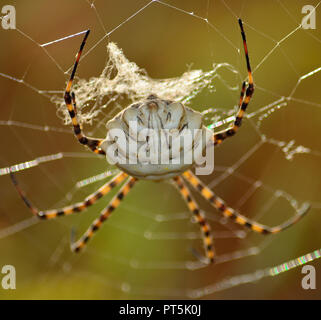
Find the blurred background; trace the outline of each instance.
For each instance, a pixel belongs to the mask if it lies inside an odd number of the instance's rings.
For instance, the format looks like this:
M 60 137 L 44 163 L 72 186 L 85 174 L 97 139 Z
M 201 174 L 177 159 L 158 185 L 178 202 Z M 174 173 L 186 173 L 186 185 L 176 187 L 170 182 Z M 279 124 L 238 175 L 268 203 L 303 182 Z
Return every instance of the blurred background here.
M 51 221 L 36 221 L 20 199 L 7 175 L 0 176 L 0 268 L 9 264 L 15 266 L 17 274 L 17 290 L 0 290 L 0 299 L 127 299 L 190 298 L 196 292 L 204 299 L 319 299 L 321 295 L 321 272 L 320 261 L 313 262 L 317 273 L 317 290 L 303 290 L 301 286 L 301 267 L 273 277 L 225 289 L 214 285 L 226 279 L 271 267 L 320 248 L 321 196 L 321 126 L 321 71 L 299 81 L 301 77 L 321 67 L 320 8 L 316 8 L 316 30 L 296 29 L 302 20 L 305 1 L 259 1 L 167 0 L 151 3 L 147 0 L 34 1 L 0 1 L 0 7 L 10 4 L 16 7 L 17 30 L 0 30 L 0 97 L 1 101 L 0 128 L 1 140 L 0 169 L 42 156 L 64 152 L 67 157 L 16 173 L 21 185 L 37 207 L 43 209 L 59 207 L 82 200 L 105 182 L 101 181 L 82 188 L 74 188 L 77 182 L 111 169 L 104 159 L 98 159 L 76 142 L 70 128 L 58 117 L 56 105 L 49 99 L 54 95 L 62 95 L 68 75 L 67 71 L 72 65 L 83 36 L 74 37 L 43 48 L 39 45 L 91 28 L 91 33 L 84 52 L 88 54 L 82 61 L 76 75 L 87 80 L 100 75 L 108 59 L 106 48 L 108 41 L 116 42 L 128 59 L 147 71 L 151 78 L 160 79 L 178 77 L 190 69 L 212 70 L 213 63 L 229 63 L 238 71 L 237 75 L 225 71 L 210 89 L 202 90 L 189 105 L 199 111 L 218 110 L 221 115 L 233 111 L 238 101 L 239 91 L 230 89 L 240 85 L 247 75 L 237 17 L 243 17 L 256 87 L 248 112 L 253 116 L 243 122 L 243 127 L 237 135 L 215 150 L 215 174 L 201 178 L 222 198 L 245 215 L 266 224 L 275 225 L 295 214 L 294 206 L 308 200 L 313 206 L 308 215 L 296 225 L 281 234 L 268 237 L 246 233 L 244 240 L 236 237 L 241 228 L 221 220 L 217 212 L 195 195 L 211 223 L 218 255 L 229 258 L 231 252 L 256 248 L 257 254 L 194 270 L 188 268 L 190 261 L 196 261 L 189 249 L 202 247 L 198 225 L 193 222 L 181 197 L 169 182 L 139 182 L 110 219 L 95 236 L 83 253 L 76 255 L 70 252 L 69 244 L 72 227 L 79 237 L 111 199 L 112 193 L 84 213 Z M 104 126 L 95 127 L 98 121 L 84 127 L 86 133 L 104 137 Z M 285 159 L 297 146 L 305 146 L 307 152 Z M 113 116 L 118 110 L 111 105 L 100 114 Z M 278 100 L 290 96 L 281 103 L 263 109 Z M 125 96 L 121 102 L 125 108 L 128 101 Z M 311 5 L 317 6 L 317 1 L 311 1 Z M 269 142 L 261 143 L 265 137 Z

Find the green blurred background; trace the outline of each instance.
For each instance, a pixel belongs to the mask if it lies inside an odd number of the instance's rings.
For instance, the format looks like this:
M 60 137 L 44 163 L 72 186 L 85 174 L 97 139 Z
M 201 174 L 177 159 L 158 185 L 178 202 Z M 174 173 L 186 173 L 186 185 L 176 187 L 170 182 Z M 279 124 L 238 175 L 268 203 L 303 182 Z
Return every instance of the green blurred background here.
M 321 72 L 301 81 L 294 95 L 297 100 L 274 112 L 261 123 L 260 132 L 270 138 L 302 145 L 314 151 L 310 154 L 296 155 L 292 161 L 287 160 L 280 148 L 266 143 L 256 151 L 238 168 L 237 173 L 247 177 L 247 181 L 234 174 L 215 186 L 215 191 L 231 205 L 236 206 L 247 216 L 255 218 L 276 190 L 284 190 L 300 201 L 310 201 L 313 206 L 306 218 L 294 227 L 274 237 L 258 255 L 193 271 L 160 267 L 166 262 L 194 260 L 188 248 L 201 246 L 200 240 L 177 239 L 149 240 L 144 236 L 146 231 L 179 233 L 198 232 L 198 227 L 187 218 L 160 222 L 153 218 L 158 215 L 172 216 L 188 211 L 179 195 L 169 183 L 140 182 L 91 242 L 85 252 L 76 256 L 69 251 L 70 231 L 74 227 L 80 235 L 108 202 L 110 195 L 83 214 L 39 223 L 0 239 L 0 267 L 10 263 L 17 268 L 17 289 L 13 291 L 0 289 L 0 299 L 53 299 L 187 298 L 186 293 L 193 289 L 217 283 L 225 278 L 276 265 L 319 248 L 321 243 L 320 225 L 321 191 L 321 129 Z M 1 29 L 0 72 L 25 81 L 38 89 L 63 91 L 68 75 L 63 72 L 71 66 L 81 38 L 77 37 L 46 47 L 48 55 L 38 45 L 90 28 L 92 32 L 85 51 L 97 43 L 106 33 L 119 26 L 108 38 L 122 48 L 127 58 L 146 70 L 151 77 L 159 79 L 179 76 L 189 68 L 210 70 L 213 63 L 228 62 L 240 71 L 240 78 L 223 73 L 223 78 L 232 85 L 240 84 L 246 72 L 242 48 L 241 39 L 236 17 L 241 16 L 244 20 L 257 91 L 249 107 L 249 112 L 256 111 L 283 96 L 288 96 L 301 76 L 321 66 L 320 8 L 316 10 L 317 30 L 298 30 L 291 34 L 301 21 L 304 1 L 208 1 L 204 0 L 164 1 L 169 4 L 208 19 L 209 23 L 159 3 L 154 3 L 138 12 L 149 1 L 127 0 L 94 1 L 94 6 L 90 6 L 91 1 L 0 1 L 0 5 L 13 4 L 17 13 L 17 30 L 6 31 Z M 91 157 L 88 151 L 88 157 L 67 158 L 18 173 L 22 185 L 37 207 L 44 209 L 79 201 L 99 186 L 102 182 L 79 190 L 70 201 L 66 197 L 78 180 L 103 172 L 107 162 Z M 4 167 L 45 155 L 60 152 L 86 152 L 71 134 L 33 130 L 22 126 L 2 125 L 0 129 L 1 139 L 0 167 Z M 68 129 L 57 116 L 55 105 L 31 88 L 0 76 L 1 121 L 12 120 L 30 124 Z M 317 299 L 321 297 L 321 263 L 316 260 L 317 290 L 305 290 L 301 289 L 301 267 L 281 275 L 203 296 L 208 299 L 242 298 L 275 299 Z M 216 150 L 215 165 L 227 167 L 232 165 L 259 141 L 256 118 L 246 121 L 239 134 Z M 0 176 L 0 231 L 27 219 L 31 216 L 12 186 L 8 176 Z M 218 80 L 214 94 L 205 89 L 190 105 L 201 112 L 209 107 L 231 110 L 238 101 L 238 91 L 229 90 Z M 82 62 L 77 75 L 86 79 L 100 74 L 108 58 L 106 54 L 107 36 Z M 246 239 L 217 239 L 216 248 L 219 255 L 265 243 L 262 236 L 248 235 Z M 259 221 L 273 225 L 283 221 L 295 212 L 286 201 L 280 200 Z M 239 202 L 258 179 L 271 189 L 260 188 L 244 203 Z M 134 261 L 153 263 L 154 268 L 133 268 Z M 208 216 L 218 216 L 205 202 L 198 198 Z M 222 174 L 219 170 L 203 180 L 208 183 Z M 228 230 L 215 221 L 212 225 L 214 232 Z M 136 11 L 137 15 L 125 23 L 121 24 Z M 104 137 L 104 129 L 94 133 Z M 89 133 L 94 129 L 89 126 L 84 129 Z

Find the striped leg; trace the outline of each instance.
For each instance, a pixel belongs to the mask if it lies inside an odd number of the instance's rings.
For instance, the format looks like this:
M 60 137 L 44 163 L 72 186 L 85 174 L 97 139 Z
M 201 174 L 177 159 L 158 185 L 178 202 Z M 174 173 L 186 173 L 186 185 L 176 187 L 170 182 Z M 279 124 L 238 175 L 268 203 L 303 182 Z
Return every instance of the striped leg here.
M 120 190 L 116 196 L 112 199 L 110 203 L 101 213 L 99 217 L 92 224 L 89 228 L 79 240 L 75 242 L 72 242 L 71 246 L 71 250 L 75 252 L 79 252 L 86 244 L 89 240 L 94 234 L 101 226 L 104 221 L 108 219 L 111 214 L 119 205 L 121 201 L 128 193 L 134 185 L 137 180 L 136 178 L 131 177 L 127 182 Z
M 236 117 L 235 121 L 232 127 L 222 131 L 214 134 L 214 144 L 216 145 L 222 143 L 222 141 L 229 137 L 233 136 L 241 125 L 244 114 L 253 94 L 254 90 L 253 78 L 251 70 L 247 46 L 245 33 L 243 28 L 243 24 L 241 19 L 239 19 L 239 23 L 241 31 L 242 36 L 245 55 L 246 59 L 248 75 L 249 83 L 245 93 L 245 88 L 246 86 L 244 81 L 243 83 L 240 98 L 239 106 L 239 110 Z M 244 99 L 244 92 L 246 97 Z
M 207 187 L 190 171 L 183 172 L 183 177 L 207 200 L 209 201 L 211 205 L 217 209 L 226 217 L 232 219 L 236 223 L 244 226 L 258 233 L 265 234 L 274 234 L 280 232 L 298 222 L 308 211 L 310 207 L 309 204 L 305 203 L 300 210 L 296 215 L 285 222 L 279 225 L 272 227 L 266 226 L 251 220 L 235 211 L 235 210 L 227 206 L 224 201 L 220 198 L 212 191 Z
M 66 88 L 64 97 L 66 105 L 68 109 L 69 114 L 71 118 L 75 136 L 76 136 L 78 140 L 81 144 L 85 145 L 94 152 L 98 154 L 106 154 L 103 150 L 98 147 L 103 143 L 103 139 L 98 139 L 86 137 L 83 133 L 77 119 L 76 106 L 75 97 L 74 93 L 70 93 L 71 87 L 83 49 L 90 31 L 89 29 L 86 33 L 84 38 L 81 44 L 80 49 L 78 52 L 74 66 L 69 80 Z
M 88 207 L 92 205 L 98 200 L 105 195 L 112 189 L 121 183 L 128 175 L 125 173 L 121 173 L 114 178 L 110 181 L 103 185 L 100 189 L 89 196 L 82 202 L 77 203 L 60 209 L 55 209 L 40 211 L 35 207 L 31 203 L 25 195 L 24 191 L 20 187 L 13 173 L 10 174 L 14 185 L 23 201 L 32 212 L 35 215 L 42 219 L 52 219 L 61 216 L 68 215 L 85 210 Z
M 181 177 L 175 177 L 173 179 L 188 207 L 193 214 L 200 226 L 203 234 L 203 240 L 207 259 L 207 263 L 213 263 L 215 254 L 214 252 L 213 241 L 211 234 L 210 226 L 207 222 L 204 216 L 200 211 L 198 206 L 195 200 L 192 196 L 187 186 Z

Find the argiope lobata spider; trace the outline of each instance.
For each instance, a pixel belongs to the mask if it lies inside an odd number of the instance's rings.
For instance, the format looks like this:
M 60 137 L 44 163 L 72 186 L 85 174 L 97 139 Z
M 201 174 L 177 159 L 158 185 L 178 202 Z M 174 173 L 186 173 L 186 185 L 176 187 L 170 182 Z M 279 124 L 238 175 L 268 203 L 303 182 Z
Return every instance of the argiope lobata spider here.
M 206 253 L 206 263 L 215 262 L 215 254 L 210 227 L 192 195 L 186 183 L 187 182 L 197 191 L 216 209 L 225 217 L 232 219 L 236 223 L 242 225 L 258 233 L 265 234 L 275 234 L 289 227 L 298 221 L 308 210 L 308 205 L 287 221 L 275 227 L 269 227 L 256 222 L 249 219 L 227 206 L 225 202 L 199 180 L 190 170 L 195 163 L 182 165 L 167 165 L 166 168 L 162 166 L 145 165 L 140 164 L 117 165 L 122 171 L 117 176 L 90 195 L 82 202 L 59 209 L 40 211 L 31 204 L 18 184 L 15 176 L 11 173 L 12 180 L 21 197 L 33 214 L 43 219 L 50 219 L 83 211 L 104 196 L 111 190 L 126 180 L 126 182 L 116 195 L 80 239 L 70 245 L 73 251 L 78 252 L 109 217 L 139 179 L 156 180 L 170 179 L 178 189 L 201 229 Z M 130 120 L 135 120 L 140 127 L 176 129 L 180 132 L 187 127 L 209 130 L 203 125 L 200 113 L 190 109 L 179 103 L 161 99 L 152 94 L 146 100 L 130 105 L 107 123 L 107 134 L 113 127 L 121 128 L 127 132 L 127 137 L 131 136 L 127 125 Z M 88 29 L 82 42 L 68 83 L 65 92 L 64 98 L 72 122 L 74 133 L 80 143 L 86 146 L 95 153 L 106 155 L 108 143 L 107 139 L 99 139 L 87 137 L 83 134 L 77 119 L 76 104 L 75 96 L 71 89 L 73 81 L 84 45 L 89 34 Z M 241 18 L 239 24 L 243 42 L 248 74 L 248 85 L 243 81 L 239 102 L 239 109 L 234 123 L 230 128 L 214 134 L 212 132 L 210 138 L 205 147 L 209 145 L 214 146 L 221 144 L 225 139 L 233 136 L 241 125 L 243 116 L 254 92 L 254 87 L 247 47 L 246 39 Z M 191 149 L 196 145 L 194 140 Z

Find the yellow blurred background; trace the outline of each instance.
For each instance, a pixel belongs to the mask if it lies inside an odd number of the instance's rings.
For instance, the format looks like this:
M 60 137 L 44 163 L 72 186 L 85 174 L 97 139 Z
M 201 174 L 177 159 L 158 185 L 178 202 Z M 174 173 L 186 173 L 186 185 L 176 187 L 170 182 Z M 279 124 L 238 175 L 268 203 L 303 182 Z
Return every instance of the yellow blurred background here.
M 0 267 L 10 264 L 17 268 L 17 290 L 0 290 L 0 299 L 122 299 L 189 298 L 194 289 L 205 288 L 233 276 L 253 273 L 303 255 L 320 247 L 321 179 L 321 71 L 300 82 L 291 100 L 285 106 L 270 113 L 260 112 L 257 116 L 243 122 L 243 127 L 237 135 L 215 150 L 215 164 L 218 169 L 212 176 L 202 178 L 210 185 L 246 154 L 246 159 L 236 171 L 213 187 L 217 194 L 245 215 L 271 225 L 278 224 L 294 214 L 293 208 L 282 197 L 264 213 L 264 208 L 277 190 L 284 190 L 300 203 L 307 200 L 313 204 L 309 214 L 299 223 L 283 233 L 269 238 L 250 234 L 244 239 L 218 237 L 215 242 L 218 255 L 257 246 L 262 250 L 257 255 L 196 270 L 176 267 L 195 259 L 189 249 L 202 246 L 200 239 L 187 239 L 190 233 L 200 236 L 198 226 L 190 221 L 186 206 L 177 191 L 167 182 L 156 183 L 141 181 L 137 185 L 90 243 L 86 251 L 78 255 L 71 253 L 69 247 L 71 229 L 76 228 L 78 237 L 108 203 L 110 194 L 85 213 L 52 221 L 35 223 L 14 189 L 8 175 L 0 176 Z M 228 62 L 239 71 L 238 77 L 223 73 L 221 77 L 231 85 L 239 85 L 247 75 L 237 17 L 243 17 L 256 87 L 248 112 L 254 112 L 283 97 L 288 97 L 302 76 L 321 67 L 320 8 L 316 8 L 316 30 L 296 29 L 304 16 L 301 11 L 306 1 L 166 0 L 161 3 L 145 0 L 75 1 L 0 1 L 0 6 L 10 4 L 16 7 L 17 30 L 0 30 L 0 69 L 1 133 L 0 169 L 45 155 L 61 152 L 75 153 L 75 157 L 68 157 L 17 173 L 17 177 L 33 203 L 41 209 L 52 208 L 80 201 L 100 186 L 102 181 L 81 189 L 68 198 L 77 181 L 106 171 L 107 163 L 93 156 L 77 143 L 70 128 L 59 119 L 55 105 L 36 90 L 52 91 L 62 95 L 68 75 L 65 71 L 72 65 L 82 37 L 74 37 L 43 48 L 39 45 L 91 28 L 91 32 L 84 53 L 92 49 L 79 66 L 77 76 L 87 79 L 100 75 L 108 59 L 106 47 L 109 40 L 117 43 L 128 59 L 147 71 L 150 77 L 157 79 L 177 77 L 189 69 L 211 70 L 213 63 Z M 319 299 L 321 295 L 321 262 L 316 260 L 317 290 L 303 290 L 301 286 L 301 267 L 277 276 L 211 293 L 203 290 L 202 299 Z M 205 89 L 189 105 L 200 112 L 210 108 L 232 110 L 238 101 L 239 91 L 230 90 L 220 80 L 213 84 L 215 92 Z M 310 148 L 310 153 L 294 155 L 293 160 L 287 160 L 281 148 L 271 143 L 264 144 L 248 155 L 263 137 Z M 227 227 L 212 220 L 219 214 L 197 196 L 202 208 L 211 219 L 214 235 L 237 229 L 231 223 Z M 148 239 L 148 234 L 168 234 L 166 239 Z M 62 132 L 39 130 L 37 126 L 59 128 Z M 262 182 L 264 187 L 252 191 L 256 181 Z M 94 133 L 102 138 L 105 134 L 103 127 Z M 27 85 L 10 79 L 4 75 L 24 80 Z M 85 126 L 86 133 L 90 134 L 94 127 Z M 259 125 L 260 116 L 268 114 Z M 32 224 L 25 228 L 21 222 Z M 13 226 L 18 229 L 8 234 Z

